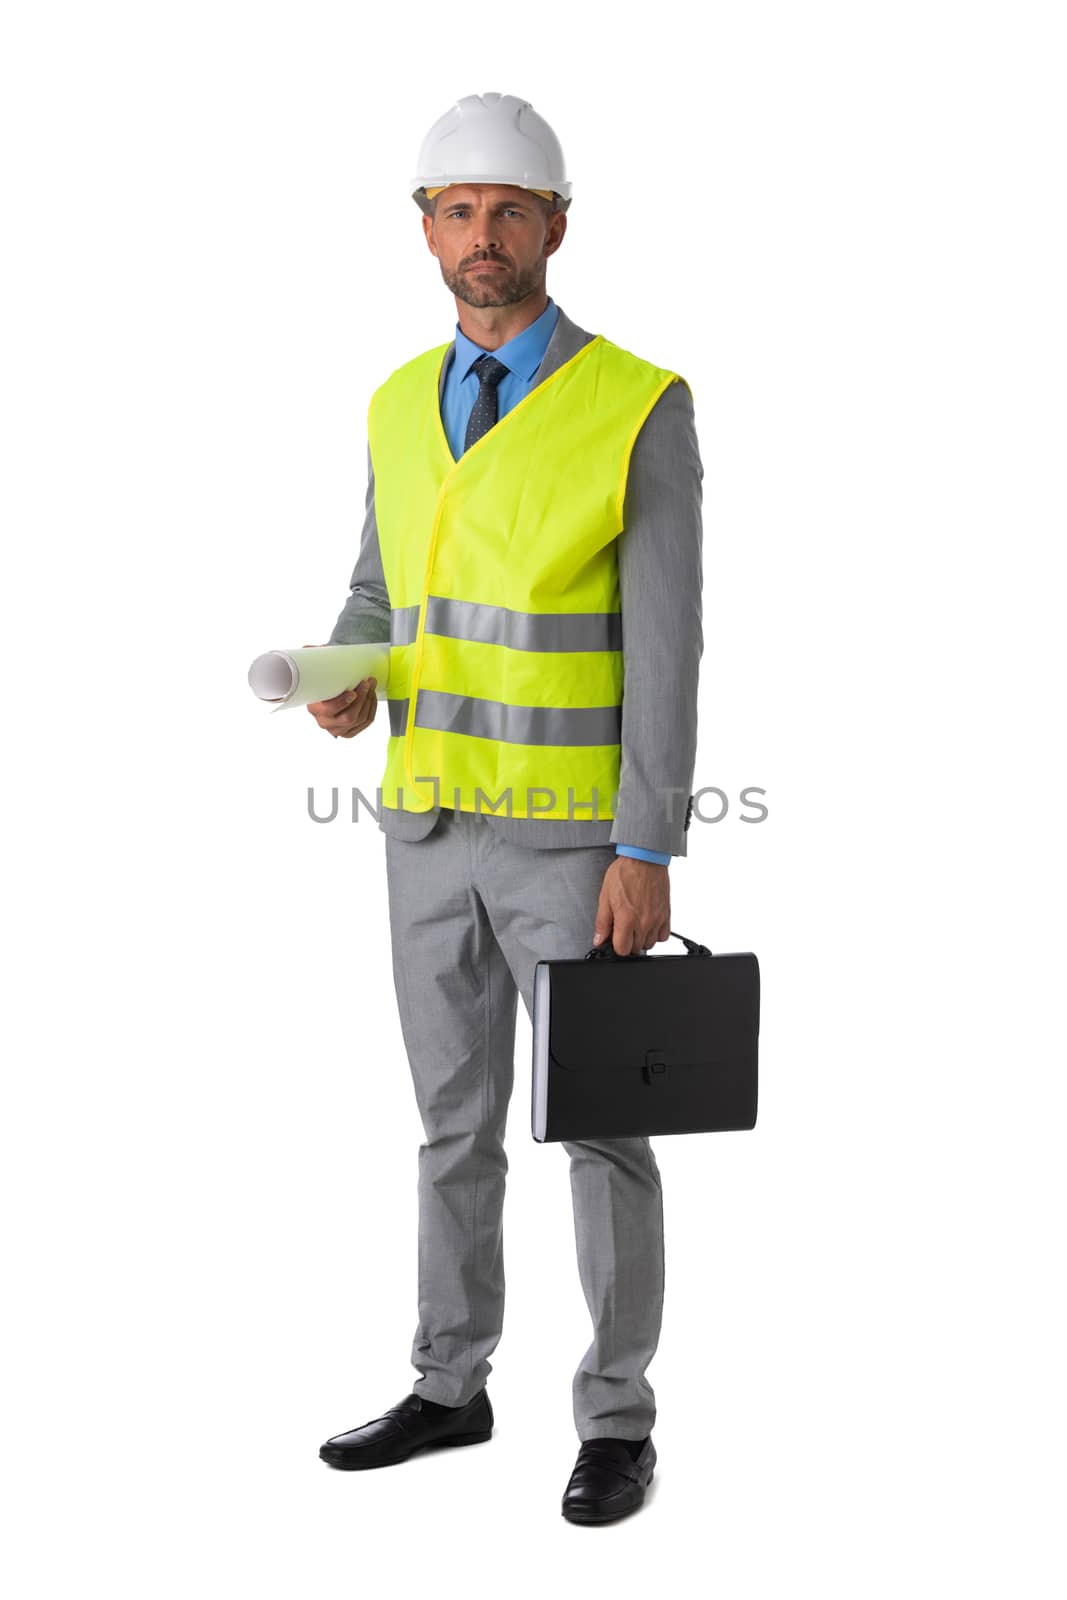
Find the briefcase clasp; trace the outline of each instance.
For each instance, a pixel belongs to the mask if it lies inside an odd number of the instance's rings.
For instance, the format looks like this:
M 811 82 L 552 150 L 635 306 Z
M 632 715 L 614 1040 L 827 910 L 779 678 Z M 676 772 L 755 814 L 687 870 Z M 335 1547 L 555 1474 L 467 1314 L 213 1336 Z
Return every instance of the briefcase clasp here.
M 646 1058 L 643 1070 L 643 1076 L 646 1082 L 652 1084 L 658 1078 L 662 1081 L 667 1069 L 667 1062 L 664 1051 L 651 1049 L 646 1052 Z

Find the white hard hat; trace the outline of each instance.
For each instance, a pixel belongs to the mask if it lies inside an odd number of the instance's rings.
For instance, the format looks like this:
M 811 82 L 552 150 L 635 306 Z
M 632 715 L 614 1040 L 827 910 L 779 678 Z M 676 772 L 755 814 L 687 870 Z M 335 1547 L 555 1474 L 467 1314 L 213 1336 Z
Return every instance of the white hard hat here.
M 489 94 L 464 96 L 436 121 L 424 139 L 418 157 L 418 174 L 410 180 L 414 199 L 424 213 L 433 214 L 431 199 L 441 189 L 455 183 L 479 182 L 518 186 L 554 197 L 556 209 L 567 210 L 571 199 L 571 184 L 566 180 L 562 147 L 550 126 L 526 101 L 512 95 Z

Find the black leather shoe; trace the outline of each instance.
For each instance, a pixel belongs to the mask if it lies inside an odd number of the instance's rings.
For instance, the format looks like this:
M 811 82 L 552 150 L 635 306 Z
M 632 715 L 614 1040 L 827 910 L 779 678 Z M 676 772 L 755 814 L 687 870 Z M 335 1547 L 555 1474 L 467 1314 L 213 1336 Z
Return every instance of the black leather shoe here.
M 582 1442 L 577 1459 L 562 1500 L 562 1515 L 569 1520 L 581 1523 L 597 1523 L 613 1521 L 638 1509 L 644 1502 L 647 1486 L 651 1482 L 657 1455 L 650 1435 L 636 1460 L 632 1459 L 626 1444 L 609 1438 L 595 1438 Z
M 331 1466 L 345 1470 L 356 1470 L 384 1466 L 405 1460 L 417 1451 L 436 1445 L 461 1446 L 486 1441 L 491 1437 L 494 1418 L 487 1391 L 483 1389 L 465 1406 L 439 1410 L 424 1407 L 422 1398 L 413 1391 L 379 1418 L 330 1439 L 320 1448 L 319 1456 Z

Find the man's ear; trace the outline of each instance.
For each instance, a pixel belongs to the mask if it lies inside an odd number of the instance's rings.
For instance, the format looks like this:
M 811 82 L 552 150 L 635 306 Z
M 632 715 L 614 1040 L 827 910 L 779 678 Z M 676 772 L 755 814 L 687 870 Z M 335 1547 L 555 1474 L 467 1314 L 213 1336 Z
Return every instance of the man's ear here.
M 432 254 L 436 257 L 438 253 L 433 235 L 434 221 L 430 216 L 423 214 L 422 219 L 424 234 L 429 248 Z
M 546 257 L 554 253 L 559 247 L 562 242 L 567 226 L 567 218 L 564 212 L 554 212 L 549 219 L 549 225 L 546 235 L 544 253 Z

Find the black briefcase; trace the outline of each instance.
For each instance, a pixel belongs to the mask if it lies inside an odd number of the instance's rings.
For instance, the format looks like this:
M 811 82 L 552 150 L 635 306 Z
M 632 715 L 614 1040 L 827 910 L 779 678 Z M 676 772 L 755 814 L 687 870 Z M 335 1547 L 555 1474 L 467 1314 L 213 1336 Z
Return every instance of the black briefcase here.
M 540 1142 L 753 1129 L 756 1120 L 760 986 L 758 960 L 751 952 L 713 955 L 707 947 L 670 931 L 686 945 L 685 956 L 616 955 L 610 941 L 579 958 L 536 962 L 534 989 L 532 1101 L 532 1134 Z

